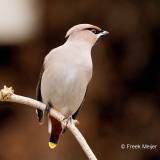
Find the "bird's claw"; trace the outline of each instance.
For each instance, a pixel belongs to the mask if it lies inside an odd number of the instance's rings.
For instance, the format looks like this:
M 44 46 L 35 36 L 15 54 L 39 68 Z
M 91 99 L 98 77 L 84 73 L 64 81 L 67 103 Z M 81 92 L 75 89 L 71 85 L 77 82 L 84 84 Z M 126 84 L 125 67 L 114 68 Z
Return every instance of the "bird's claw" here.
M 48 115 L 50 110 L 52 106 L 51 102 L 48 102 L 45 109 L 46 117 Z
M 72 125 L 73 121 L 72 116 L 65 116 L 63 120 L 64 122 L 65 120 L 66 125 L 64 126 L 64 130 L 68 129 L 67 128 L 68 123 L 71 123 Z

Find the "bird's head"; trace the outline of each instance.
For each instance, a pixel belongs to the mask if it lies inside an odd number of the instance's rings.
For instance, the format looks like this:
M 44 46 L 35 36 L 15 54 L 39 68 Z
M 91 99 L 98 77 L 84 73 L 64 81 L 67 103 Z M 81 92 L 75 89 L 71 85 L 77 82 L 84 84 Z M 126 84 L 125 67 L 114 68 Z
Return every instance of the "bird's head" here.
M 77 25 L 68 30 L 67 35 L 66 33 L 66 37 L 68 37 L 67 43 L 68 42 L 70 42 L 75 44 L 75 43 L 80 45 L 83 44 L 87 44 L 91 46 L 91 47 L 99 42 L 101 38 L 105 35 L 109 34 L 109 32 L 103 30 L 96 26 L 89 24 L 80 24 L 78 25 Z

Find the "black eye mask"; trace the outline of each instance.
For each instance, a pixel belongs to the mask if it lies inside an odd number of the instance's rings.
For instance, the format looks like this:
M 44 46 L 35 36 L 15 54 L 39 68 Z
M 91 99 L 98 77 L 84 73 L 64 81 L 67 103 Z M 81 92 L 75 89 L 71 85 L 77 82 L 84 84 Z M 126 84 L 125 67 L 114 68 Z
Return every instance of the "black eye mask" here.
M 99 31 L 94 28 L 87 28 L 87 30 L 88 30 L 95 34 L 99 34 L 99 33 L 103 32 L 103 30 Z

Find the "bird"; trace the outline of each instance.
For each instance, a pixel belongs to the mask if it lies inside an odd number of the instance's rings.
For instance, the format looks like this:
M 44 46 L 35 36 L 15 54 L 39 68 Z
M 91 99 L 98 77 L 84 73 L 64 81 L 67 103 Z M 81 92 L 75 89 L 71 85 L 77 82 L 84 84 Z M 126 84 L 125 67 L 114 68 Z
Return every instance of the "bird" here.
M 49 146 L 51 149 L 55 148 L 59 141 L 60 135 L 64 133 L 66 129 L 62 127 L 61 123 L 53 117 L 51 117 L 48 113 L 51 108 L 52 108 L 59 112 L 63 115 L 68 118 L 75 119 L 83 104 L 86 95 L 87 87 L 91 79 L 92 75 L 92 64 L 91 51 L 92 47 L 98 43 L 102 37 L 108 34 L 109 32 L 103 30 L 96 26 L 89 24 L 78 24 L 69 29 L 65 37 L 67 38 L 66 42 L 62 45 L 53 49 L 48 53 L 44 59 L 43 67 L 40 73 L 36 90 L 36 99 L 41 102 L 47 105 L 45 110 L 46 114 L 48 114 L 49 126 L 48 125 L 50 135 Z M 38 117 L 39 123 L 43 125 L 44 119 L 44 111 L 40 110 L 41 109 L 36 109 Z

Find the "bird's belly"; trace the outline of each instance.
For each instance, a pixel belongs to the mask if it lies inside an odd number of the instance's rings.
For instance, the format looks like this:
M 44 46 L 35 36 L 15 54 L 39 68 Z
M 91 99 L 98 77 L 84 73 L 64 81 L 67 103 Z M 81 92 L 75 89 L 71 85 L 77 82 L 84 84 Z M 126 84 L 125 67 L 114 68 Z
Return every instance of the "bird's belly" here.
M 72 68 L 74 69 L 66 70 L 62 70 L 62 72 L 60 73 L 52 73 L 55 71 L 47 71 L 51 74 L 44 73 L 44 76 L 42 77 L 41 90 L 41 91 L 43 102 L 47 104 L 50 101 L 52 104 L 54 109 L 66 116 L 71 115 L 72 115 L 76 112 L 83 100 L 86 90 L 88 83 L 88 79 L 85 78 L 85 76 L 77 74 L 77 72 L 76 68 Z M 47 75 L 47 78 L 43 78 L 46 77 L 45 74 Z

